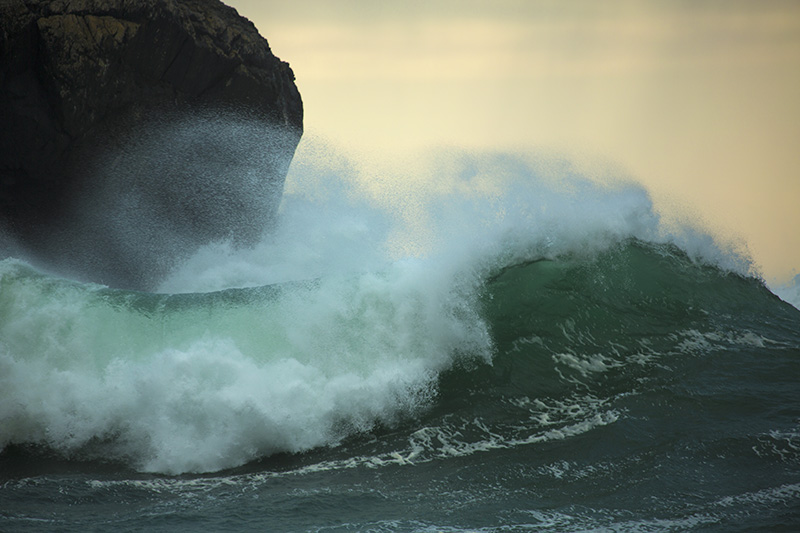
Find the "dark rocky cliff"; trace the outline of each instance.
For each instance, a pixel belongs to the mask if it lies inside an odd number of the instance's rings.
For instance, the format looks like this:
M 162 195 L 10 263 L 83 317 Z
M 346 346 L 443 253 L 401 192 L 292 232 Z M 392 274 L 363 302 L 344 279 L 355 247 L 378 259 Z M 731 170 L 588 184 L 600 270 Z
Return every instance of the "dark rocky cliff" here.
M 146 263 L 171 263 L 165 256 L 183 257 L 205 241 L 232 236 L 247 241 L 273 216 L 277 201 L 253 202 L 253 183 L 237 195 L 237 177 L 229 172 L 214 183 L 212 154 L 219 154 L 227 170 L 247 158 L 246 174 L 260 173 L 256 189 L 279 195 L 291 159 L 302 132 L 302 103 L 289 65 L 275 57 L 252 23 L 217 0 L 0 0 L 0 224 L 35 255 L 66 264 L 84 277 L 124 286 L 147 287 L 165 267 L 124 266 L 127 259 L 118 242 L 112 260 L 95 251 L 100 245 L 114 247 L 115 238 L 102 228 L 112 213 L 75 223 L 89 203 L 106 202 L 107 211 L 119 211 L 120 203 L 112 197 L 120 191 L 138 190 L 136 202 L 154 204 L 146 196 L 155 196 L 161 207 L 139 211 L 153 234 L 141 237 L 150 249 L 131 252 Z M 242 131 L 230 126 L 240 120 L 247 123 L 248 144 L 229 151 Z M 170 133 L 183 132 L 182 144 L 170 148 Z M 181 236 L 165 240 L 159 234 L 176 230 Z M 211 124 L 210 134 L 187 135 Z M 201 173 L 202 184 L 188 183 Z M 160 190 L 147 192 L 151 184 L 157 182 Z M 109 165 L 116 162 L 118 171 L 111 175 Z M 143 174 L 160 173 L 157 180 Z M 138 224 L 134 217 L 124 224 Z

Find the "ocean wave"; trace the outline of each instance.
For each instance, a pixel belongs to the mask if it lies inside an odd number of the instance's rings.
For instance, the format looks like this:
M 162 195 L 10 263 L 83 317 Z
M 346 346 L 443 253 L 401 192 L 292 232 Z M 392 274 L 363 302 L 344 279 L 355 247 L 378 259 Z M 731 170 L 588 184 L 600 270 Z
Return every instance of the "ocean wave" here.
M 663 228 L 645 190 L 630 183 L 606 185 L 569 173 L 554 181 L 540 176 L 520 158 L 500 157 L 451 159 L 434 191 L 408 188 L 387 199 L 379 193 L 382 177 L 341 175 L 300 164 L 293 172 L 277 229 L 252 248 L 239 249 L 226 242 L 210 244 L 163 280 L 158 294 L 123 291 L 48 275 L 15 258 L 0 262 L 0 445 L 40 445 L 68 458 L 120 461 L 138 470 L 163 473 L 208 472 L 237 467 L 272 455 L 338 447 L 383 428 L 400 428 L 401 440 L 343 460 L 347 464 L 380 466 L 579 437 L 625 419 L 625 411 L 611 400 L 633 393 L 672 357 L 701 352 L 709 347 L 784 344 L 797 319 L 752 275 L 750 261 L 698 232 L 674 233 Z M 744 316 L 736 326 L 725 320 L 731 315 Z

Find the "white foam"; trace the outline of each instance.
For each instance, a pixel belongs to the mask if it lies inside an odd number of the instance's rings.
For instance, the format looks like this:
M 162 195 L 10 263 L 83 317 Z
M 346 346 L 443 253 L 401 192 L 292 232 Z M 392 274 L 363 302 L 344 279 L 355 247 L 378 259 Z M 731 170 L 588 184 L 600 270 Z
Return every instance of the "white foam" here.
M 439 370 L 448 367 L 459 354 L 489 358 L 491 342 L 485 325 L 466 299 L 459 297 L 454 285 L 439 284 L 412 262 L 400 262 L 383 271 L 350 276 L 331 276 L 314 285 L 290 290 L 271 301 L 243 308 L 177 310 L 149 318 L 133 310 L 109 308 L 91 290 L 75 285 L 62 285 L 60 293 L 47 290 L 39 294 L 33 281 L 14 294 L 15 319 L 3 321 L 0 352 L 0 446 L 12 442 L 43 442 L 65 453 L 96 453 L 130 461 L 141 470 L 171 473 L 215 471 L 280 451 L 294 452 L 335 443 L 346 435 L 405 416 L 427 403 Z
M 779 345 L 782 343 L 746 330 L 742 331 L 717 331 L 701 332 L 693 329 L 680 332 L 676 335 L 672 335 L 677 341 L 678 335 L 684 339 L 678 343 L 677 347 L 680 352 L 687 353 L 706 353 L 721 346 L 725 347 L 729 346 L 762 347 L 769 345 Z

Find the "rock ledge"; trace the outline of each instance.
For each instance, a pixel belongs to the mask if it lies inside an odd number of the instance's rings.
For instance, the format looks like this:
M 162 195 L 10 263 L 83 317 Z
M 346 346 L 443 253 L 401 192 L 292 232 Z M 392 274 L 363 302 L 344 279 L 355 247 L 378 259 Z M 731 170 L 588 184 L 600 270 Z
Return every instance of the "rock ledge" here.
M 0 0 L 0 167 L 0 224 L 36 249 L 37 239 L 71 212 L 76 192 L 90 190 L 97 173 L 89 171 L 98 156 L 129 140 L 132 131 L 141 132 L 150 121 L 179 116 L 195 110 L 220 110 L 247 115 L 247 121 L 260 120 L 285 137 L 283 142 L 266 142 L 263 149 L 271 152 L 272 167 L 264 171 L 265 188 L 281 190 L 287 168 L 302 133 L 303 105 L 289 65 L 275 57 L 252 23 L 218 0 Z M 237 232 L 237 227 L 221 227 L 210 235 L 197 236 L 201 240 Z

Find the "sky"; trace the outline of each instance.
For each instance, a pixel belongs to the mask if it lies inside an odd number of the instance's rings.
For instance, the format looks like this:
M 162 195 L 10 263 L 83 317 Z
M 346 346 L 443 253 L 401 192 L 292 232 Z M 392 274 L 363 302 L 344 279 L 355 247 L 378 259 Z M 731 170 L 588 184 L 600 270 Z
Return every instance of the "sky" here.
M 588 0 L 224 0 L 254 23 L 278 57 L 291 64 L 304 102 L 306 134 L 329 139 L 351 152 L 391 157 L 441 146 L 467 149 L 552 153 L 600 163 L 646 186 L 658 210 L 692 218 L 725 240 L 744 243 L 768 283 L 784 283 L 800 272 L 800 2 L 793 0 L 672 0 L 668 1 Z

